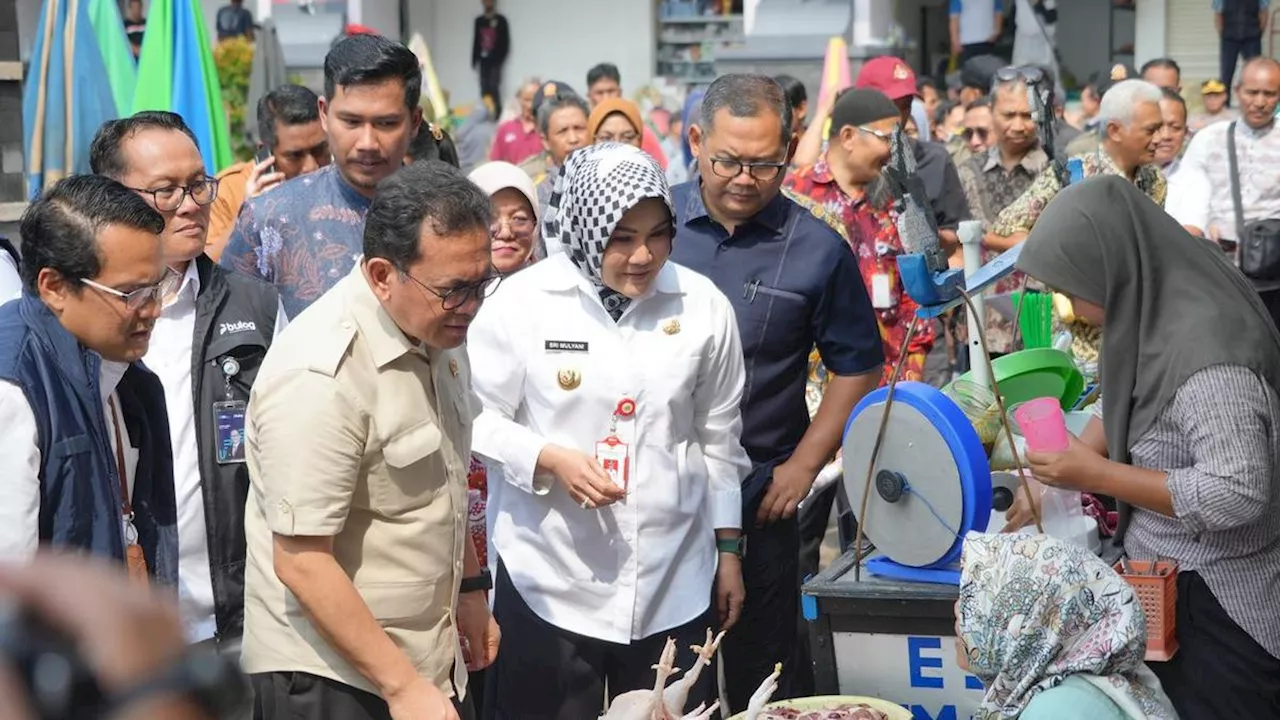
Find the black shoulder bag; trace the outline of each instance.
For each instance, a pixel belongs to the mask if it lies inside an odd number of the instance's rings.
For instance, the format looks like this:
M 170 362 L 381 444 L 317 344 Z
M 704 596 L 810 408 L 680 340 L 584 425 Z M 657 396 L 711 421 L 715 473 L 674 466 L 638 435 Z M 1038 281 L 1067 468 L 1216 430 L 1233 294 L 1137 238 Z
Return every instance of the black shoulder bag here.
M 1229 169 L 1238 247 L 1239 267 L 1243 274 L 1250 279 L 1265 281 L 1280 280 L 1280 219 L 1268 218 L 1246 223 L 1244 219 L 1236 146 L 1235 131 L 1237 123 L 1233 121 L 1228 128 L 1228 147 Z

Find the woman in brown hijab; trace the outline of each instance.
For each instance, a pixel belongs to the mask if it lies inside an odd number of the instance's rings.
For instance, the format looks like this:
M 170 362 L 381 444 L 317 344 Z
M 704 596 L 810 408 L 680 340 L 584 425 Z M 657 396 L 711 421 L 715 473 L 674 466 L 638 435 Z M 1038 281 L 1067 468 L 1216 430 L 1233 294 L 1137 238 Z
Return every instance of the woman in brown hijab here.
M 1184 718 L 1280 717 L 1280 482 L 1280 337 L 1256 292 L 1215 246 L 1193 237 L 1129 181 L 1108 175 L 1065 188 L 1046 208 L 1026 241 L 1017 267 L 1073 300 L 1078 314 L 1106 331 L 1100 361 L 1103 412 L 1065 453 L 1027 454 L 1034 475 L 1052 486 L 1114 497 L 1121 507 L 1118 537 L 1130 559 L 1177 561 L 1176 636 L 1180 648 L 1170 662 L 1150 664 Z
M 611 142 L 627 144 L 641 149 L 644 128 L 639 109 L 635 103 L 621 98 L 611 98 L 596 105 L 588 118 L 588 132 L 592 143 Z

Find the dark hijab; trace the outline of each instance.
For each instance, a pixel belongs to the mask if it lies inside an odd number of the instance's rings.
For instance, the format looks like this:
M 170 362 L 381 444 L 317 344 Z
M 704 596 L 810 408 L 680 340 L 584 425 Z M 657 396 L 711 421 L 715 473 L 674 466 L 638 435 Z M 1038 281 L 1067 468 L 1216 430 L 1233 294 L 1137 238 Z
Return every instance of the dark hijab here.
M 1280 389 L 1280 335 L 1253 287 L 1213 244 L 1192 236 L 1132 183 L 1114 175 L 1090 179 L 1064 189 L 1048 204 L 1029 235 L 1017 267 L 1059 292 L 1102 306 L 1105 320 L 1100 368 L 1104 424 L 1110 458 L 1128 463 L 1130 447 L 1141 439 L 1186 380 L 1202 369 L 1223 364 L 1249 367 L 1274 388 Z

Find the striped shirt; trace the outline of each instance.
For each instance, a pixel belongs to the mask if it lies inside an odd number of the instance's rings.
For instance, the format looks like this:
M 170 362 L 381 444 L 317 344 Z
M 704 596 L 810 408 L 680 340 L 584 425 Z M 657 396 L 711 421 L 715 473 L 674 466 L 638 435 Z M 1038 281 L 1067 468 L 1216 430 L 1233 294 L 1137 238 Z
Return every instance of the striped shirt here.
M 1124 542 L 1126 553 L 1133 559 L 1173 558 L 1182 569 L 1199 572 L 1229 616 L 1270 654 L 1280 659 L 1280 614 L 1276 611 L 1280 588 L 1280 494 L 1276 487 L 1280 471 L 1280 398 L 1257 374 L 1241 366 L 1217 365 L 1191 375 L 1145 435 L 1131 447 L 1131 465 L 1168 472 L 1168 484 L 1177 518 L 1136 507 Z

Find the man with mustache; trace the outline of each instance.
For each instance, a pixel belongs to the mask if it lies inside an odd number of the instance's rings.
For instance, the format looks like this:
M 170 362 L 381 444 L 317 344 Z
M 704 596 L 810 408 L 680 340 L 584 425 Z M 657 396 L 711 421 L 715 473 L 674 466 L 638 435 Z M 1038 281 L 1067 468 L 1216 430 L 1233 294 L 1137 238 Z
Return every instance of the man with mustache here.
M 90 146 L 90 163 L 94 173 L 115 179 L 133 191 L 165 219 L 160 235 L 162 256 L 176 281 L 161 299 L 160 311 L 144 362 L 160 379 L 167 411 L 177 517 L 179 594 L 187 640 L 238 655 L 242 630 L 245 545 L 244 536 L 244 500 L 249 481 L 244 459 L 221 451 L 234 434 L 242 435 L 249 392 L 271 341 L 287 322 L 277 291 L 267 283 L 219 267 L 204 253 L 211 205 L 217 195 L 217 180 L 209 176 L 191 130 L 178 114 L 160 111 L 148 111 L 103 124 Z
M 959 166 L 961 182 L 969 201 L 972 217 L 981 221 L 985 229 L 1005 209 L 1023 194 L 1048 165 L 1049 157 L 1040 145 L 1029 92 L 1034 90 L 1028 78 L 1035 80 L 1044 77 L 1027 69 L 1008 68 L 999 72 L 991 90 L 991 127 L 994 141 L 989 149 L 974 156 Z M 987 306 L 984 326 L 989 348 L 993 353 L 1007 353 L 1013 350 L 1013 322 L 993 307 L 994 303 Z M 1006 237 L 987 232 L 983 240 L 984 261 L 988 261 L 1022 240 L 1024 235 Z M 1014 272 L 997 283 L 993 293 L 1006 294 L 1020 289 L 1023 283 L 1022 273 Z
M 287 181 L 274 190 L 245 203 L 220 261 L 223 266 L 263 279 L 276 286 L 291 318 L 297 315 L 352 271 L 361 252 L 364 219 L 379 182 L 402 166 L 409 145 L 423 119 L 419 105 L 422 77 L 418 58 L 402 44 L 378 35 L 356 34 L 337 42 L 324 59 L 325 93 L 319 101 L 320 119 L 328 136 L 334 162 L 326 168 Z
M 27 562 L 41 546 L 81 552 L 120 562 L 135 580 L 174 586 L 178 581 L 175 499 L 163 391 L 160 381 L 138 362 L 147 351 L 163 293 L 175 283 L 164 265 L 160 237 L 165 221 L 144 200 L 115 181 L 97 176 L 72 176 L 47 189 L 25 212 L 20 225 L 24 245 L 22 297 L 0 307 L 0 478 L 6 502 L 0 504 L 0 559 Z

